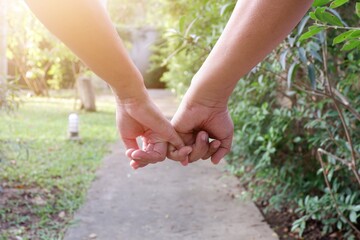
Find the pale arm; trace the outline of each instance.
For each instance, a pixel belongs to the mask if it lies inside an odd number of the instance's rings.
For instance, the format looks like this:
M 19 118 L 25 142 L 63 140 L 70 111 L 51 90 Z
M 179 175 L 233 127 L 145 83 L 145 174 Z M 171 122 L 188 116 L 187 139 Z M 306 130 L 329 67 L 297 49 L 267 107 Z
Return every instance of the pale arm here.
M 99 76 L 109 84 L 115 93 L 117 104 L 117 125 L 122 139 L 127 149 L 126 155 L 134 161 L 130 162 L 134 168 L 143 167 L 150 163 L 154 163 L 165 160 L 168 142 L 182 151 L 174 151 L 177 159 L 182 161 L 186 164 L 186 159 L 191 149 L 184 146 L 183 142 L 167 119 L 161 113 L 148 96 L 142 76 L 129 57 L 109 17 L 107 12 L 98 0 L 27 0 L 28 5 L 45 26 L 61 40 Z M 140 150 L 136 140 L 140 135 L 144 142 L 143 150 Z
M 98 75 L 107 82 L 118 95 L 120 99 L 128 98 L 142 94 L 144 94 L 145 90 L 141 75 L 130 59 L 123 44 L 114 27 L 106 11 L 99 1 L 95 0 L 53 0 L 49 1 L 43 0 L 27 0 L 28 5 L 35 14 L 49 30 L 59 38 Z

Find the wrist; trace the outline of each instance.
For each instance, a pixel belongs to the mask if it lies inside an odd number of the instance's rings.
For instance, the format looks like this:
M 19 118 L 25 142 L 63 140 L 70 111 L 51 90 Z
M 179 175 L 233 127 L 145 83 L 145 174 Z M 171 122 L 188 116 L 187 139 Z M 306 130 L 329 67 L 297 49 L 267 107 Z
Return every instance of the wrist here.
M 200 105 L 211 108 L 227 108 L 227 105 L 229 97 L 227 94 L 223 94 L 220 90 L 215 90 L 211 89 L 208 85 L 193 81 L 191 85 L 186 93 L 184 97 L 185 102 L 189 104 L 193 104 Z
M 211 97 L 209 97 L 206 93 L 204 94 L 199 94 L 194 91 L 193 93 L 193 89 L 189 89 L 185 95 L 182 102 L 186 107 L 191 109 L 194 108 L 198 108 L 198 107 L 210 109 L 219 109 L 219 110 L 223 109 L 227 109 L 227 99 L 223 98 L 219 99 L 215 99 Z
M 111 88 L 114 94 L 117 103 L 120 104 L 127 104 L 133 102 L 140 102 L 140 101 L 148 99 L 148 94 L 146 88 L 142 79 L 137 78 L 137 79 L 132 80 L 130 81 L 125 85 L 118 84 L 118 85 L 111 86 Z

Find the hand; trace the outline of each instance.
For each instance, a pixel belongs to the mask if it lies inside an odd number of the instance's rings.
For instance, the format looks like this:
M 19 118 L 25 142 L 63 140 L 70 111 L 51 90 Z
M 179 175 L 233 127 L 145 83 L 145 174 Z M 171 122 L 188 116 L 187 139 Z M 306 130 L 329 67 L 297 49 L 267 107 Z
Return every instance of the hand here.
M 188 156 L 192 149 L 191 147 L 185 147 L 183 142 L 170 123 L 160 112 L 148 96 L 146 93 L 145 97 L 122 100 L 117 99 L 117 107 L 116 112 L 118 129 L 121 137 L 127 149 L 126 154 L 132 160 L 130 164 L 135 169 L 159 162 L 163 161 L 166 157 L 168 144 L 169 143 L 177 149 L 172 149 L 171 153 L 174 159 L 180 161 L 186 166 Z M 136 138 L 141 135 L 143 142 L 143 149 L 140 151 Z
M 189 157 L 189 162 L 193 162 L 198 160 L 201 158 L 205 160 L 211 157 L 211 161 L 215 164 L 218 164 L 223 157 L 229 152 L 231 148 L 234 128 L 233 123 L 228 112 L 226 104 L 219 104 L 221 105 L 202 103 L 199 101 L 190 100 L 186 95 L 172 121 L 172 124 L 187 146 L 192 146 L 192 151 Z M 173 150 L 167 156 L 172 159 L 177 157 L 172 155 Z M 216 140 L 209 143 L 209 137 Z

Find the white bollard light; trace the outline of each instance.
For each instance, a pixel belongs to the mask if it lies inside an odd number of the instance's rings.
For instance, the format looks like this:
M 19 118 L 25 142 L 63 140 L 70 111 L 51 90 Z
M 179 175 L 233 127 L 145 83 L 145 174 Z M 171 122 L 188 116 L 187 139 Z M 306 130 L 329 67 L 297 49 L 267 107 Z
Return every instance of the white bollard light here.
M 69 138 L 72 140 L 78 140 L 80 139 L 79 132 L 79 118 L 77 114 L 75 113 L 71 113 L 68 118 L 68 130 Z

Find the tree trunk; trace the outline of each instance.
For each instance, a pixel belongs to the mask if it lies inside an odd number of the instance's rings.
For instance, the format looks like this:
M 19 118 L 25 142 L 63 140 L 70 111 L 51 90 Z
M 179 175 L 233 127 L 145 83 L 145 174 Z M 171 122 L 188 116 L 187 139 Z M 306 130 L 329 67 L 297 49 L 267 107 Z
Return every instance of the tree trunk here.
M 7 1 L 9 0 L 0 0 L 0 104 L 1 106 L 4 100 L 5 102 L 5 83 L 6 85 L 8 71 L 7 70 L 7 60 L 6 56 L 7 42 L 7 20 L 6 16 L 7 8 Z
M 79 95 L 81 102 L 81 108 L 85 109 L 87 111 L 92 112 L 96 111 L 96 103 L 94 90 L 92 85 L 91 78 L 82 76 L 77 79 L 77 87 Z

